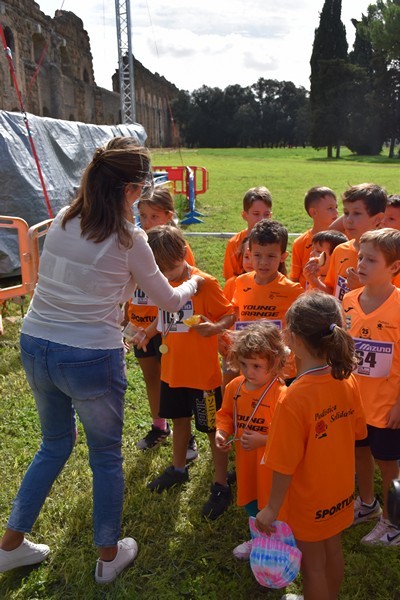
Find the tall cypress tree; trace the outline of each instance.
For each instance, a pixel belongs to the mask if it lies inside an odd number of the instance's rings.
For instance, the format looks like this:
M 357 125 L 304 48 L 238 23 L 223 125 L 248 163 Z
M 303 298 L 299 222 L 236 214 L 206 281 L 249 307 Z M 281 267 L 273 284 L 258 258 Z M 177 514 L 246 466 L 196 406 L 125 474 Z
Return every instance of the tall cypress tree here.
M 345 28 L 341 20 L 341 12 L 342 4 L 341 0 L 325 0 L 321 14 L 319 27 L 315 31 L 315 35 L 312 54 L 310 62 L 311 68 L 311 86 L 310 95 L 312 122 L 311 137 L 312 146 L 319 147 L 327 146 L 328 152 L 328 157 L 332 157 L 332 148 L 336 146 L 336 156 L 339 157 L 340 142 L 345 137 L 347 113 L 347 104 L 346 100 L 349 96 L 352 77 L 352 69 L 347 60 L 347 53 L 348 47 Z

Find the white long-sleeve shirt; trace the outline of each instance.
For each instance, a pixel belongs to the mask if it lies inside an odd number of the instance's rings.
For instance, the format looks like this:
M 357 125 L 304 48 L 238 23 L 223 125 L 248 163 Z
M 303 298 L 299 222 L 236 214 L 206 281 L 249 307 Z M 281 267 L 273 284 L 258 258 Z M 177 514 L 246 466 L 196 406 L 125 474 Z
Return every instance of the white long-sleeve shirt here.
M 190 280 L 173 289 L 156 265 L 144 231 L 129 223 L 134 243 L 130 249 L 120 246 L 114 234 L 101 243 L 94 243 L 81 235 L 80 218 L 69 219 L 64 230 L 60 224 L 67 208 L 63 208 L 55 218 L 47 234 L 40 262 L 38 283 L 27 314 L 23 322 L 22 333 L 58 343 L 81 348 L 110 349 L 122 347 L 121 322 L 123 317 L 120 305 L 131 297 L 137 285 L 161 308 L 170 311 L 177 311 L 197 290 L 196 283 Z

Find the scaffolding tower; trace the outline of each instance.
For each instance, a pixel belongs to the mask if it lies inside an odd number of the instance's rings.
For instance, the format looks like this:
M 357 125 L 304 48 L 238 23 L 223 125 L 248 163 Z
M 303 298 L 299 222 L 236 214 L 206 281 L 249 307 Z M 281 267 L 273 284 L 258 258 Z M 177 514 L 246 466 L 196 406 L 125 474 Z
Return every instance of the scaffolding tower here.
M 131 39 L 131 29 L 130 0 L 115 0 L 118 49 L 119 73 L 120 104 L 121 108 L 121 119 L 122 123 L 134 123 L 136 120 L 134 78 L 134 68 Z

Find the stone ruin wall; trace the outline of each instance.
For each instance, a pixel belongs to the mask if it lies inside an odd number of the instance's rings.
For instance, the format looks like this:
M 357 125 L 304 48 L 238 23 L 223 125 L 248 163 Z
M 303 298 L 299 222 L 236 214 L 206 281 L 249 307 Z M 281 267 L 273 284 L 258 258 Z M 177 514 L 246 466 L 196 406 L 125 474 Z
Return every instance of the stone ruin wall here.
M 80 18 L 71 12 L 57 10 L 54 19 L 44 14 L 35 0 L 0 0 L 0 19 L 8 44 L 12 51 L 13 62 L 19 87 L 27 112 L 41 116 L 99 124 L 118 124 L 121 120 L 118 72 L 113 76 L 113 92 L 100 87 L 95 83 L 89 37 Z M 164 78 L 147 70 L 136 58 L 134 64 L 136 120 L 145 127 L 148 137 L 147 144 L 152 147 L 173 146 L 176 142 L 171 126 L 168 103 L 178 93 L 178 89 Z M 7 60 L 1 43 L 0 54 L 0 110 L 21 112 L 16 91 L 12 82 Z M 30 84 L 46 45 L 47 49 L 37 77 L 27 95 Z

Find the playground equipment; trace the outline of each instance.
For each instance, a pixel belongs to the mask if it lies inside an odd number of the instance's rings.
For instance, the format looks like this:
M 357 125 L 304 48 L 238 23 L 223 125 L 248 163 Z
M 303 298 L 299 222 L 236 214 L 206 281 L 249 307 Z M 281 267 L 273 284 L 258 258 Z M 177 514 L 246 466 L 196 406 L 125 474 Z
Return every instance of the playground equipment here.
M 205 222 L 199 218 L 205 215 L 197 211 L 195 207 L 196 195 L 205 193 L 208 188 L 208 172 L 204 167 L 192 166 L 153 166 L 153 170 L 155 179 L 160 175 L 167 176 L 167 180 L 173 184 L 173 188 L 174 194 L 183 194 L 186 198 L 189 210 L 180 223 L 186 225 Z

